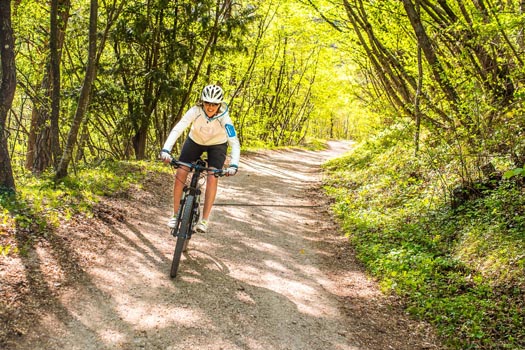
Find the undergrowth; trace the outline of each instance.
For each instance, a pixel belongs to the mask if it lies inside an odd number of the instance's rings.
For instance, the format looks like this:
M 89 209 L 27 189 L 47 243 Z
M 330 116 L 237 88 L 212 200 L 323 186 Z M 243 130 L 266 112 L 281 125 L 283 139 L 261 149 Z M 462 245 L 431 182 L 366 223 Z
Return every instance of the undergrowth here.
M 33 240 L 44 237 L 63 220 L 69 220 L 75 215 L 80 213 L 87 216 L 91 216 L 93 206 L 99 201 L 101 196 L 115 196 L 126 191 L 131 185 L 140 183 L 147 173 L 154 168 L 158 171 L 169 171 L 167 166 L 142 162 L 106 161 L 99 164 L 78 169 L 75 174 L 70 175 L 59 182 L 55 182 L 51 173 L 35 177 L 31 175 L 16 178 L 17 188 L 17 193 L 0 193 L 0 257 L 12 254 L 26 254 L 26 247 L 30 247 Z
M 359 258 L 379 281 L 383 291 L 401 296 L 406 303 L 406 308 L 413 314 L 434 324 L 451 349 L 525 349 L 525 343 L 525 253 L 525 200 L 522 189 L 509 182 L 504 183 L 484 197 L 467 203 L 453 211 L 439 193 L 437 175 L 427 171 L 413 155 L 413 150 L 398 141 L 403 138 L 399 130 L 390 130 L 371 140 L 361 144 L 346 156 L 329 162 L 325 166 L 329 175 L 325 185 L 326 192 L 334 199 L 333 209 L 340 219 L 345 232 L 356 249 Z

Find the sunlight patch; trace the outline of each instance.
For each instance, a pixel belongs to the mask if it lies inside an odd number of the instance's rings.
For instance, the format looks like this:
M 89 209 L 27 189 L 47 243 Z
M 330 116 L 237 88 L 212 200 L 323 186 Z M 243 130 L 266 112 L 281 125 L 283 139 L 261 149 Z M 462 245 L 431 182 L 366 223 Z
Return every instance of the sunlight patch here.
M 331 304 L 324 294 L 322 287 L 316 288 L 310 286 L 311 282 L 300 278 L 288 272 L 277 272 L 275 273 L 265 272 L 253 267 L 247 266 L 238 266 L 232 276 L 250 284 L 260 287 L 278 294 L 285 297 L 296 306 L 300 312 L 317 317 L 338 317 L 339 313 L 337 306 Z
M 136 328 L 140 329 L 163 328 L 171 326 L 175 324 L 188 327 L 203 323 L 203 315 L 196 311 L 188 308 L 178 307 L 169 307 L 166 305 L 153 305 L 149 303 L 135 303 L 131 308 L 129 304 L 120 305 L 118 312 L 121 316 L 123 321 L 133 324 Z
M 104 343 L 115 344 L 119 344 L 125 341 L 125 335 L 115 330 L 109 329 L 106 329 L 99 331 L 99 336 Z

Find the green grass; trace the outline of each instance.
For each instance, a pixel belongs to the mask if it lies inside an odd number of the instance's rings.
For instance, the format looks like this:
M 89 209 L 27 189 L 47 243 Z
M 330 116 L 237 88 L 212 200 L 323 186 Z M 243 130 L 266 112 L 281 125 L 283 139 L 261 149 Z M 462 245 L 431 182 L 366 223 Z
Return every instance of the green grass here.
M 337 214 L 350 241 L 355 247 L 359 258 L 379 281 L 384 292 L 397 294 L 404 298 L 408 310 L 414 315 L 431 322 L 446 339 L 447 344 L 453 349 L 525 349 L 525 331 L 523 327 L 525 314 L 525 198 L 521 189 L 508 183 L 483 198 L 467 203 L 454 212 L 439 196 L 438 180 L 435 174 L 425 171 L 420 161 L 412 156 L 413 150 L 398 141 L 404 139 L 400 130 L 389 130 L 376 138 L 360 145 L 349 154 L 325 165 L 329 178 L 325 185 L 326 192 L 334 199 L 333 211 Z
M 38 178 L 31 175 L 17 178 L 17 194 L 7 193 L 0 194 L 0 255 L 19 254 L 25 254 L 26 246 L 30 246 L 32 241 L 45 236 L 62 221 L 69 220 L 75 215 L 80 213 L 87 216 L 91 216 L 93 206 L 99 201 L 102 196 L 116 196 L 124 192 L 131 186 L 141 183 L 148 171 L 170 171 L 168 167 L 159 163 L 116 161 L 106 161 L 94 166 L 88 166 L 77 170 L 76 174 L 70 175 L 57 183 L 53 181 L 53 174 L 44 174 Z
M 250 140 L 249 144 L 243 144 L 242 152 L 255 152 L 263 150 L 287 150 L 291 148 L 305 149 L 311 151 L 319 151 L 327 149 L 327 141 L 325 140 L 309 137 L 311 138 L 305 138 L 301 143 L 291 146 L 275 146 L 269 145 L 260 140 L 258 141 Z

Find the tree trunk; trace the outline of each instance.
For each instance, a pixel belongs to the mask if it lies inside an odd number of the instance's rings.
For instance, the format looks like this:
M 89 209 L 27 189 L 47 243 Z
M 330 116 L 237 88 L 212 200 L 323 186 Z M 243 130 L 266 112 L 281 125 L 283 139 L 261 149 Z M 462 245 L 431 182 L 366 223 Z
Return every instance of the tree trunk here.
M 443 68 L 433 48 L 432 43 L 424 28 L 420 17 L 416 11 L 414 5 L 411 0 L 402 0 L 404 7 L 417 38 L 419 44 L 432 71 L 434 77 L 439 84 L 442 90 L 452 106 L 457 110 L 458 101 L 459 99 L 457 93 L 447 78 Z
M 69 16 L 70 4 L 70 0 L 52 0 L 50 14 L 50 44 L 49 61 L 46 68 L 46 74 L 44 77 L 40 88 L 42 92 L 43 98 L 36 98 L 33 102 L 35 106 L 33 111 L 27 149 L 26 164 L 26 168 L 30 169 L 34 174 L 38 174 L 44 171 L 52 165 L 57 166 L 60 157 L 59 128 L 58 124 L 60 104 L 60 71 L 61 51 L 64 43 L 66 26 Z
M 418 81 L 414 99 L 414 104 L 415 126 L 415 133 L 414 137 L 415 149 L 414 154 L 417 158 L 419 154 L 420 144 L 421 120 L 420 102 L 420 98 L 422 89 L 423 81 L 422 49 L 418 43 L 417 50 L 417 55 L 418 77 Z M 419 16 L 420 14 L 420 8 L 419 3 L 416 3 L 416 10 Z
M 413 111 L 408 107 L 413 101 L 413 97 L 410 91 L 417 89 L 417 81 L 407 72 L 403 66 L 397 59 L 380 41 L 375 34 L 372 25 L 367 18 L 366 11 L 363 6 L 363 2 L 359 1 L 357 5 L 352 5 L 348 0 L 344 0 L 343 4 L 353 28 L 371 63 L 374 71 L 382 90 L 384 90 L 391 104 L 395 109 L 403 112 L 408 116 L 413 117 Z M 423 94 L 421 97 L 428 101 L 429 106 L 443 119 L 439 120 L 433 118 L 427 114 L 421 115 L 427 123 L 430 123 L 439 128 L 442 128 L 453 123 L 452 119 L 434 103 L 430 97 Z
M 132 139 L 133 149 L 134 147 L 135 155 L 136 159 L 139 160 L 145 159 L 146 154 L 145 152 L 146 148 L 147 134 L 147 125 L 142 125 L 136 132 Z
M 146 152 L 147 136 L 153 113 L 157 105 L 160 95 L 158 92 L 159 87 L 155 85 L 155 78 L 149 74 L 144 83 L 142 107 L 140 109 L 140 115 L 137 119 L 137 124 L 135 128 L 135 134 L 132 138 L 132 142 L 137 160 L 141 160 L 146 158 Z M 156 17 L 156 22 L 154 36 L 155 40 L 151 47 L 151 51 L 148 52 L 146 64 L 148 72 L 158 69 L 160 56 L 161 56 L 161 45 L 160 30 L 163 26 L 164 18 L 164 12 L 162 10 Z
M 60 92 L 61 90 L 61 74 L 60 69 L 62 48 L 65 40 L 65 33 L 69 16 L 69 12 L 71 5 L 69 0 L 52 0 L 50 27 L 50 75 L 51 89 L 50 93 L 51 99 L 51 110 L 50 141 L 55 169 L 58 167 L 58 161 L 61 153 L 59 137 Z
M 214 24 L 207 42 L 204 48 L 198 64 L 195 70 L 191 79 L 185 95 L 176 116 L 175 120 L 178 121 L 182 116 L 191 95 L 193 87 L 196 82 L 198 78 L 205 60 L 209 52 L 213 45 L 217 43 L 217 38 L 219 34 L 220 22 L 220 17 L 226 12 L 224 11 L 229 11 L 230 2 L 226 1 L 222 6 L 219 6 L 219 1 L 218 3 L 216 15 Z
M 73 149 L 76 143 L 80 127 L 89 106 L 92 86 L 96 75 L 97 61 L 97 26 L 98 0 L 91 0 L 89 28 L 89 41 L 88 58 L 86 72 L 77 107 L 71 128 L 68 135 L 67 142 L 60 161 L 54 178 L 57 180 L 64 178 L 68 173 L 68 167 L 73 155 Z
M 16 73 L 14 47 L 14 40 L 11 22 L 11 1 L 7 0 L 0 0 L 0 47 L 1 71 L 0 94 L 0 190 L 16 191 L 8 148 L 7 137 L 8 135 L 5 129 L 7 116 L 12 104 L 16 87 Z
M 525 33 L 523 33 L 523 29 L 519 32 L 518 37 L 518 45 L 520 49 L 520 50 L 522 53 L 525 49 Z M 525 14 L 525 0 L 521 0 L 520 3 L 520 14 Z

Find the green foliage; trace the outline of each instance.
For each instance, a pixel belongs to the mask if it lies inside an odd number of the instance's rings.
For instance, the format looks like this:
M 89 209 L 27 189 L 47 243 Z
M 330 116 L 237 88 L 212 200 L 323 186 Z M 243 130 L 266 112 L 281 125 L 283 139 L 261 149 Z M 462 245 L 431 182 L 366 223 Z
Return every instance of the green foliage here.
M 347 53 L 341 65 L 350 73 L 346 83 L 358 97 L 359 105 L 380 114 L 385 125 L 402 122 L 412 125 L 417 118 L 426 137 L 419 138 L 421 149 L 447 151 L 444 155 L 432 154 L 439 168 L 449 166 L 455 170 L 446 174 L 459 179 L 465 184 L 471 184 L 483 178 L 481 169 L 490 162 L 507 162 L 509 167 L 522 166 L 525 158 L 523 104 L 524 62 L 520 55 L 524 40 L 519 32 L 525 17 L 520 1 L 479 4 L 475 2 L 436 2 L 428 6 L 416 2 L 382 1 L 378 2 L 360 1 L 335 3 L 324 0 L 310 1 L 332 25 L 344 34 L 345 44 L 338 43 L 341 52 Z
M 329 162 L 325 166 L 330 175 L 325 187 L 328 194 L 335 199 L 333 209 L 338 216 L 350 241 L 355 247 L 359 258 L 379 281 L 383 291 L 395 293 L 403 297 L 410 312 L 435 324 L 453 349 L 515 349 L 525 347 L 525 332 L 521 326 L 525 320 L 524 284 L 525 246 L 525 201 L 522 189 L 510 185 L 501 187 L 484 197 L 467 203 L 455 211 L 436 195 L 437 173 L 424 171 L 423 164 L 412 156 L 412 151 L 406 146 L 408 139 L 401 128 L 391 128 L 358 146 L 346 156 Z
M 32 210 L 30 202 L 22 196 L 13 193 L 11 194 L 0 194 L 0 218 L 2 223 L 0 225 L 0 254 L 5 256 L 12 254 L 26 254 L 28 248 L 37 237 L 27 233 L 33 230 L 43 232 L 47 225 L 45 219 L 37 214 Z
M 242 144 L 246 147 L 277 147 L 289 145 L 297 146 L 309 138 L 348 138 L 358 133 L 363 136 L 365 127 L 356 127 L 354 122 L 359 119 L 358 110 L 351 90 L 337 87 L 344 86 L 348 77 L 345 56 L 336 43 L 344 39 L 340 35 L 334 34 L 312 9 L 297 2 L 283 2 L 279 3 L 261 2 L 257 8 L 258 17 L 250 27 L 253 35 L 245 37 L 247 50 L 245 53 L 233 52 L 224 57 L 225 70 L 221 73 L 223 82 L 227 82 L 225 91 L 236 94 L 231 96 L 231 112 L 237 127 Z M 360 125 L 367 125 L 364 120 Z
M 327 145 L 325 141 L 319 139 L 313 138 L 305 140 L 305 141 L 301 146 L 309 150 L 314 151 L 319 151 L 327 149 Z
M 254 2 L 202 1 L 197 3 L 186 0 L 174 2 L 156 0 L 127 2 L 101 3 L 98 18 L 100 59 L 90 102 L 73 155 L 78 167 L 103 159 L 139 159 L 156 157 L 170 130 L 185 110 L 196 101 L 203 85 L 213 83 L 222 84 L 243 147 L 267 147 L 298 146 L 313 138 L 323 139 L 356 137 L 362 140 L 379 119 L 363 117 L 365 106 L 353 88 L 344 88 L 349 81 L 357 82 L 353 75 L 357 70 L 342 47 L 347 40 L 343 34 L 331 31 L 312 8 L 301 2 Z M 19 83 L 8 125 L 10 132 L 9 147 L 17 177 L 22 173 L 26 155 L 37 153 L 27 149 L 33 140 L 31 136 L 47 130 L 43 125 L 35 125 L 35 111 L 45 116 L 37 121 L 49 128 L 49 120 L 43 120 L 49 111 L 47 64 L 49 60 L 49 4 L 25 0 L 14 4 L 13 23 L 17 39 L 17 65 Z M 72 1 L 69 8 L 61 60 L 61 84 L 58 138 L 62 148 L 75 114 L 80 91 L 85 73 L 89 3 Z
M 509 179 L 513 177 L 520 176 L 525 176 L 525 170 L 522 168 L 515 168 L 504 173 L 504 178 Z

